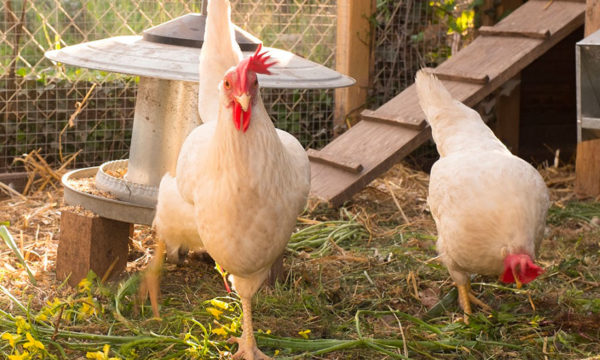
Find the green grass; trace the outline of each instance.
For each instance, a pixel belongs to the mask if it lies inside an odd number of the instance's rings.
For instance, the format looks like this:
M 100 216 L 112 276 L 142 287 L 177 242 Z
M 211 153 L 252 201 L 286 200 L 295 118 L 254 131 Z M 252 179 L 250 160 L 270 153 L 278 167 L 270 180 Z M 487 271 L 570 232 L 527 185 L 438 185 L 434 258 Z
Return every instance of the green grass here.
M 463 316 L 455 301 L 456 295 L 445 268 L 432 259 L 436 256 L 432 237 L 426 229 L 409 228 L 398 234 L 373 239 L 348 208 L 340 213 L 321 208 L 310 216 L 324 221 L 313 224 L 298 223 L 300 230 L 293 236 L 286 259 L 287 278 L 272 289 L 261 290 L 253 302 L 256 335 L 259 347 L 278 358 L 328 358 L 372 359 L 376 358 L 449 359 L 537 359 L 552 358 L 579 359 L 599 354 L 600 288 L 600 230 L 585 228 L 599 204 L 570 203 L 563 209 L 552 208 L 549 218 L 552 234 L 544 241 L 539 259 L 547 272 L 524 289 L 502 284 L 492 278 L 474 277 L 473 287 L 480 298 L 494 309 L 490 315 L 476 310 L 468 326 L 458 320 Z M 226 296 L 219 274 L 208 264 L 191 260 L 183 267 L 168 266 L 163 283 L 161 306 L 162 321 L 152 320 L 147 304 L 136 314 L 134 300 L 138 278 L 134 276 L 117 284 L 104 285 L 92 275 L 78 289 L 59 299 L 34 307 L 1 288 L 11 303 L 12 312 L 0 312 L 0 332 L 17 335 L 20 320 L 31 326 L 29 332 L 44 345 L 44 350 L 36 350 L 41 358 L 71 358 L 101 351 L 107 343 L 109 356 L 124 359 L 167 359 L 216 358 L 234 349 L 224 340 L 231 335 L 239 335 L 241 314 L 238 298 Z M 207 308 L 216 308 L 215 299 L 228 305 L 218 319 Z M 5 340 L 0 342 L 0 354 L 9 355 L 14 349 Z M 23 331 L 15 347 L 22 352 L 27 341 Z M 223 329 L 225 336 L 214 333 L 212 329 Z M 392 228 L 398 224 L 385 223 Z

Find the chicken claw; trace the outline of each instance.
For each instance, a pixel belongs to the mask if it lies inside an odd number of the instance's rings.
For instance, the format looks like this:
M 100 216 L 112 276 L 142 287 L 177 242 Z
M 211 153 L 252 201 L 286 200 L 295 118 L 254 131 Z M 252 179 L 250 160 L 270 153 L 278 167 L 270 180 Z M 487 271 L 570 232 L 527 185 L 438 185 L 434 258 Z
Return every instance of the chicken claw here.
M 155 252 L 153 257 L 143 274 L 138 295 L 140 300 L 140 304 L 143 303 L 149 296 L 154 317 L 160 318 L 158 303 L 158 297 L 160 293 L 160 273 L 164 262 L 165 244 L 163 241 L 159 240 L 155 248 Z
M 260 351 L 257 347 L 253 332 L 251 305 L 251 299 L 243 297 L 241 298 L 243 317 L 243 327 L 242 325 L 243 332 L 241 337 L 233 337 L 228 340 L 229 343 L 238 343 L 238 351 L 233 355 L 233 359 L 256 360 L 270 360 L 272 359 Z
M 258 360 L 270 360 L 272 359 L 260 351 L 257 347 L 254 338 L 248 339 L 243 333 L 241 337 L 233 337 L 228 340 L 229 343 L 238 343 L 238 351 L 233 355 L 233 359 Z
M 471 302 L 477 305 L 482 308 L 486 312 L 490 312 L 492 311 L 491 307 L 486 304 L 475 296 L 471 288 L 470 282 L 469 280 L 466 284 L 462 285 L 456 285 L 459 293 L 459 303 L 465 313 L 464 318 L 464 323 L 469 325 L 469 318 L 472 313 Z

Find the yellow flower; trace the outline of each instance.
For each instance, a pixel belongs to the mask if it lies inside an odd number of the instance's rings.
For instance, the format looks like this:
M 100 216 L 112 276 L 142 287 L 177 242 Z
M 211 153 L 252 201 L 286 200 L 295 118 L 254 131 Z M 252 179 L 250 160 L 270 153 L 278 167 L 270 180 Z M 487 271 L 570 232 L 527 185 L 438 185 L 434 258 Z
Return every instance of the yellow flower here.
M 52 302 L 48 301 L 47 300 L 47 305 L 53 310 L 58 307 L 58 306 L 62 304 L 62 303 L 59 299 L 55 297 Z
M 92 283 L 91 282 L 88 278 L 84 278 L 79 282 L 78 286 L 79 290 L 77 290 L 81 293 L 86 292 L 90 292 Z
M 86 353 L 86 358 L 90 359 L 103 360 L 119 360 L 119 358 L 115 357 L 109 357 L 110 345 L 106 344 L 103 347 L 103 351 L 89 352 Z
M 17 334 L 21 334 L 21 333 L 26 331 L 30 329 L 30 326 L 25 319 L 21 316 L 17 316 L 16 318 L 15 316 L 15 323 L 17 327 Z
M 234 321 L 230 324 L 229 329 L 232 333 L 237 331 L 239 327 L 239 323 Z
M 79 312 L 77 316 L 80 320 L 82 320 L 89 317 L 97 314 L 97 310 L 93 303 L 93 301 L 90 297 L 88 300 L 83 302 L 81 307 L 79 308 Z
M 27 360 L 31 358 L 29 353 L 26 351 L 24 351 L 21 355 L 18 350 L 16 353 L 17 354 L 10 355 L 8 356 L 8 360 Z
M 277 356 L 280 352 L 280 351 L 276 349 L 274 353 L 274 356 Z
M 205 310 L 209 313 L 218 320 L 219 320 L 220 316 L 223 312 L 223 311 L 217 309 L 212 307 L 209 307 Z
M 228 333 L 227 332 L 223 327 L 220 328 L 212 329 L 212 333 L 222 336 L 227 336 Z
M 48 319 L 47 315 L 44 313 L 40 313 L 34 318 L 38 321 L 47 321 Z
M 26 336 L 28 342 L 23 345 L 24 348 L 28 349 L 32 347 L 35 349 L 39 349 L 43 350 L 44 349 L 44 345 L 39 341 L 33 338 L 33 336 L 28 332 L 27 331 Z
M 9 345 L 13 348 L 15 347 L 16 341 L 17 341 L 21 338 L 20 337 L 19 335 L 14 335 L 6 332 L 2 334 L 1 339 L 6 340 L 8 341 Z
M 298 332 L 298 334 L 302 336 L 304 339 L 308 339 L 310 337 L 307 335 L 311 333 L 311 330 L 309 329 L 306 330 Z
M 211 299 L 209 302 L 214 306 L 222 310 L 228 310 L 229 308 L 229 304 L 223 301 L 215 299 Z

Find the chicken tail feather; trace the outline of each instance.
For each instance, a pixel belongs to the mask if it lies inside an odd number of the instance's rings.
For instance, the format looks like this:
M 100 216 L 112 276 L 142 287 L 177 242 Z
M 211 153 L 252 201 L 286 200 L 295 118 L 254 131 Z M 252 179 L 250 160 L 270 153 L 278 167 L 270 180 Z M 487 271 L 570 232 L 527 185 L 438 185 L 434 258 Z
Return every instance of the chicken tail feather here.
M 434 74 L 424 69 L 417 71 L 415 82 L 419 100 L 419 103 L 430 124 L 435 118 L 440 109 L 454 106 L 454 100 L 451 95 L 441 82 Z

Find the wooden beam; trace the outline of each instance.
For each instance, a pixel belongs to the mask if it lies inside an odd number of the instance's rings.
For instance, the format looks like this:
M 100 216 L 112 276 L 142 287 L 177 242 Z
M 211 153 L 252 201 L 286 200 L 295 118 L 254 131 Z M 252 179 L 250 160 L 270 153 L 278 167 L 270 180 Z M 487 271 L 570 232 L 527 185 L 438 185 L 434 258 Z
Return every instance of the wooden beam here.
M 596 197 L 600 196 L 600 139 L 594 139 L 581 142 L 577 145 L 575 190 L 578 195 L 584 197 Z M 585 36 L 588 36 L 600 28 L 600 0 L 586 0 L 585 25 Z
M 360 173 L 364 167 L 359 163 L 357 163 L 338 154 L 334 156 L 328 154 L 324 152 L 309 148 L 307 151 L 308 158 L 312 161 L 318 162 L 332 166 L 336 168 L 356 174 Z
M 586 0 L 585 22 L 585 26 L 584 35 L 586 37 L 594 32 L 600 28 L 600 0 Z
M 488 36 L 503 36 L 522 37 L 540 39 L 546 39 L 550 38 L 551 34 L 549 30 L 534 32 L 513 31 L 496 29 L 491 26 L 481 26 L 478 30 L 481 35 Z
M 372 56 L 371 47 L 373 35 L 370 19 L 375 7 L 375 0 L 338 0 L 337 5 L 336 71 L 356 79 L 356 84 L 350 87 L 336 90 L 335 95 L 334 134 L 340 134 L 345 127 L 347 117 L 352 124 L 359 120 L 360 110 L 366 105 L 367 93 L 370 83 L 370 67 Z
M 410 117 L 406 117 L 406 116 L 399 118 L 382 115 L 377 114 L 375 111 L 366 109 L 361 114 L 362 120 L 369 121 L 379 122 L 398 126 L 403 127 L 408 127 L 420 130 L 426 127 L 426 123 L 423 118 Z
M 576 176 L 575 191 L 579 196 L 586 197 L 596 197 L 600 196 L 600 139 L 594 139 L 581 142 L 577 144 L 576 171 Z
M 113 279 L 117 277 L 125 270 L 127 262 L 129 238 L 133 235 L 133 224 L 108 219 L 95 215 L 88 211 L 81 212 L 65 209 L 61 211 L 60 228 L 60 238 L 57 252 L 56 269 L 56 275 L 58 279 L 63 280 L 68 278 L 68 282 L 71 286 L 75 286 L 92 270 L 100 277 L 106 276 Z

